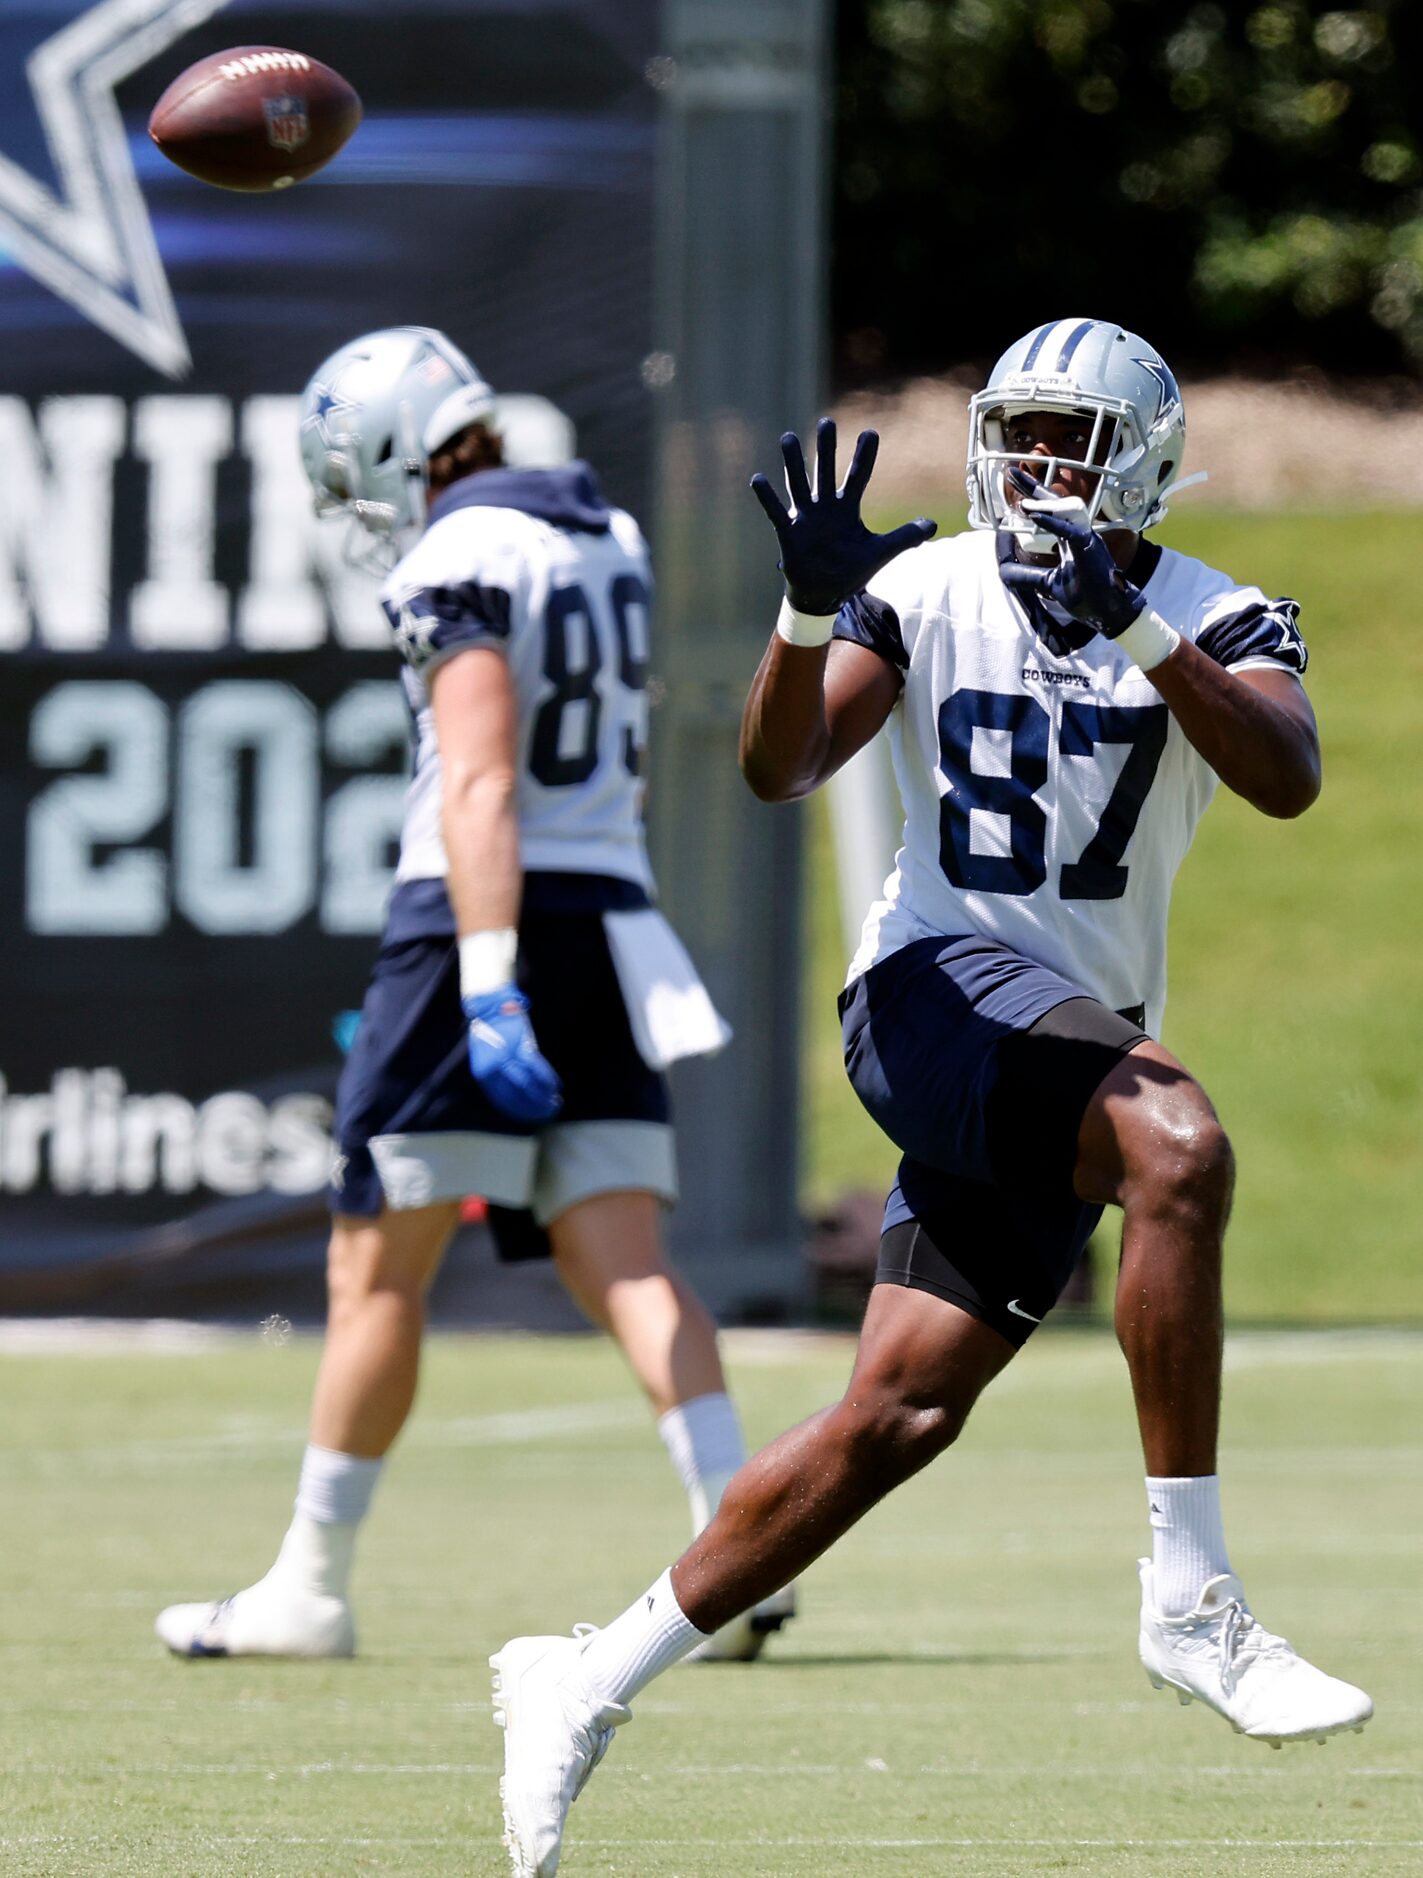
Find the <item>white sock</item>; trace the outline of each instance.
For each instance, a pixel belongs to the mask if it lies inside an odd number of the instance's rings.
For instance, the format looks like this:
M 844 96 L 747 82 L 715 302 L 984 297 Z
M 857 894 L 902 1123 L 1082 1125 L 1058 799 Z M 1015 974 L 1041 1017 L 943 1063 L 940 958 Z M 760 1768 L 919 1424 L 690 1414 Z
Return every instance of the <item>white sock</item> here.
M 381 1459 L 365 1459 L 309 1443 L 304 1453 L 293 1519 L 266 1582 L 297 1586 L 310 1593 L 340 1597 L 347 1595 L 357 1530 L 369 1507 L 383 1464 Z
M 367 1459 L 308 1443 L 304 1453 L 295 1505 L 298 1512 L 322 1523 L 358 1523 L 366 1514 L 384 1463 L 382 1459 Z
M 1165 1616 L 1181 1616 L 1195 1608 L 1206 1581 L 1231 1570 L 1223 1533 L 1218 1476 L 1146 1478 L 1150 1522 L 1153 1532 L 1152 1588 L 1158 1610 Z
M 670 1568 L 629 1609 L 591 1637 L 582 1652 L 581 1667 L 593 1694 L 606 1701 L 626 1704 L 654 1677 L 671 1667 L 707 1637 L 684 1616 L 672 1589 Z
M 725 1487 L 746 1459 L 744 1440 L 736 1410 L 727 1393 L 717 1392 L 697 1397 L 670 1410 L 658 1420 L 658 1431 L 687 1492 L 691 1508 L 694 1535 L 704 1529 L 714 1513 Z
M 346 1598 L 358 1528 L 357 1522 L 320 1522 L 297 1511 L 282 1542 L 278 1557 L 260 1585 L 260 1590 L 289 1595 L 295 1590 L 305 1594 Z

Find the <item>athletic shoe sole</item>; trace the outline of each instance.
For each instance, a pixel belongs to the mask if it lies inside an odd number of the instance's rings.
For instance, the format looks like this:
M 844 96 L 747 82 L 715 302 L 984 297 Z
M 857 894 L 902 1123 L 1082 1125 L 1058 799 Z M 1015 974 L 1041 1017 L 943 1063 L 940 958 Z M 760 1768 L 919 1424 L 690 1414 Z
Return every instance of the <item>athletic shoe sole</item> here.
M 1236 1733 L 1248 1739 L 1261 1741 L 1277 1751 L 1288 1742 L 1292 1744 L 1313 1741 L 1322 1746 L 1331 1736 L 1350 1731 L 1360 1735 L 1364 1732 L 1365 1721 L 1355 1723 L 1345 1721 L 1321 1728 L 1313 1728 L 1294 1734 L 1250 1734 L 1227 1716 L 1223 1716 L 1230 1724 Z M 1189 1706 L 1195 1701 L 1204 1699 L 1169 1678 L 1148 1669 L 1145 1673 L 1152 1687 L 1159 1691 L 1169 1688 L 1175 1693 L 1179 1706 Z M 1222 1713 L 1210 1703 L 1204 1703 L 1213 1713 Z

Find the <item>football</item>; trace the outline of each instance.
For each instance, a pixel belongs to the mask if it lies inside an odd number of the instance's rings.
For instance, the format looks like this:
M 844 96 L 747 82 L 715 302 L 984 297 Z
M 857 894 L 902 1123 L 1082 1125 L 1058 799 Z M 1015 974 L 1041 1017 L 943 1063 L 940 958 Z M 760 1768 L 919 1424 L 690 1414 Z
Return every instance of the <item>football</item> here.
M 168 86 L 149 117 L 149 133 L 159 150 L 178 167 L 209 184 L 230 190 L 256 192 L 280 190 L 306 178 L 329 162 L 345 145 L 360 123 L 363 108 L 353 87 L 333 69 L 302 53 L 270 46 L 246 46 L 215 53 L 188 68 Z

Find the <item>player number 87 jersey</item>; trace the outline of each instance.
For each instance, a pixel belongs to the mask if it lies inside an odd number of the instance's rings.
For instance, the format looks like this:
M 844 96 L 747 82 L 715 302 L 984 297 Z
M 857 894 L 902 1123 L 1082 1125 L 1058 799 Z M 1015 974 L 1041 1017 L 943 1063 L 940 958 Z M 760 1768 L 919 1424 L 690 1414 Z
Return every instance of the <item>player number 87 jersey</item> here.
M 868 646 L 900 667 L 905 685 L 887 726 L 905 814 L 903 842 L 881 900 L 870 909 L 850 979 L 903 945 L 931 934 L 983 934 L 1063 974 L 1114 1010 L 1145 1005 L 1147 1027 L 1158 1035 L 1166 993 L 1166 934 L 1171 886 L 1218 780 L 1186 738 L 1147 676 L 1100 634 L 1052 649 L 1001 581 L 994 535 L 977 531 L 913 550 L 893 562 L 840 615 L 835 634 Z M 1227 668 L 1303 670 L 1307 654 L 1295 626 L 1296 605 L 1235 584 L 1201 563 L 1166 549 L 1145 584 L 1153 610 Z

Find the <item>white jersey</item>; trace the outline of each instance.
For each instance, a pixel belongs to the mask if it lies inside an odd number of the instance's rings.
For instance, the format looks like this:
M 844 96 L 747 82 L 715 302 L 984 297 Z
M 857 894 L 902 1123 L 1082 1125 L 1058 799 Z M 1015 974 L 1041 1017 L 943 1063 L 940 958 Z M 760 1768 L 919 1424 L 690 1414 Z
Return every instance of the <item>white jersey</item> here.
M 971 532 L 913 549 L 894 560 L 840 612 L 835 635 L 869 646 L 904 672 L 904 687 L 887 725 L 905 816 L 903 843 L 881 898 L 868 914 L 849 980 L 906 944 L 929 935 L 983 934 L 1058 972 L 1112 1009 L 1145 1008 L 1145 1027 L 1158 1036 L 1165 1003 L 1167 918 L 1172 884 L 1218 781 L 1143 672 L 1107 639 L 1052 615 L 1038 600 L 1027 608 L 1005 589 L 999 571 L 1000 544 L 990 532 Z M 1164 549 L 1143 588 L 1158 616 L 1231 671 L 1271 668 L 1303 673 L 1308 655 L 1296 629 L 1297 603 L 1241 586 L 1195 559 Z
M 441 782 L 428 685 L 438 664 L 470 646 L 496 647 L 507 658 L 518 704 L 517 811 L 523 868 L 615 876 L 650 890 L 639 773 L 646 732 L 646 684 L 651 576 L 646 546 L 632 516 L 604 504 L 585 464 L 554 471 L 489 470 L 460 481 L 434 504 L 429 528 L 388 577 L 381 597 L 405 662 L 402 678 L 415 724 L 415 757 L 402 832 L 396 883 L 448 874 L 440 826 Z

